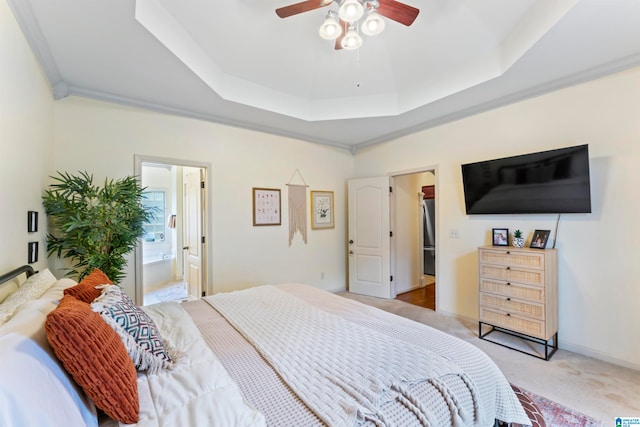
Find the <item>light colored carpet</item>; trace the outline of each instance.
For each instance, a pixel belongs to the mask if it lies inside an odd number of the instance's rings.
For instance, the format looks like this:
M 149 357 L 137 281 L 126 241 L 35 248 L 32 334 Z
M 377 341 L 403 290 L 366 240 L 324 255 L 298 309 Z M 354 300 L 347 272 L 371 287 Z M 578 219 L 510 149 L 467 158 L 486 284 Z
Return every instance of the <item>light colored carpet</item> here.
M 478 323 L 440 313 L 397 300 L 387 300 L 343 292 L 340 295 L 428 325 L 456 336 L 477 346 L 490 356 L 501 369 L 509 382 L 602 421 L 605 426 L 615 426 L 615 417 L 640 417 L 640 372 L 559 349 L 549 361 L 544 361 L 478 338 Z

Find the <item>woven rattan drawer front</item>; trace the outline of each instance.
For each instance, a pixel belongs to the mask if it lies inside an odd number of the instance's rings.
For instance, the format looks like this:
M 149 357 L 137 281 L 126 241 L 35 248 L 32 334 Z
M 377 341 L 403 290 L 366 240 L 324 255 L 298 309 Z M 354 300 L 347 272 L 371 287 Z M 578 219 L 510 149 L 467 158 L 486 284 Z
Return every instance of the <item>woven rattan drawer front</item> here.
M 503 280 L 509 282 L 516 282 L 533 285 L 544 286 L 544 270 L 533 270 L 517 269 L 507 266 L 507 267 L 485 264 L 480 264 L 480 278 L 491 278 Z
M 480 251 L 480 258 L 478 262 L 515 267 L 520 267 L 528 269 L 544 269 L 545 265 L 545 254 L 532 252 L 533 251 L 503 250 L 498 250 L 484 249 Z
M 515 298 L 526 300 L 539 303 L 544 303 L 544 288 L 534 286 L 530 287 L 530 286 L 512 284 L 511 282 L 497 281 L 481 278 L 480 281 L 480 291 Z
M 501 296 L 480 292 L 480 305 L 486 308 L 492 309 L 491 308 L 507 312 L 507 313 L 520 315 L 526 317 L 540 320 L 544 320 L 544 307 L 542 304 L 538 304 L 502 296 Z
M 547 339 L 544 335 L 545 328 L 543 321 L 536 320 L 517 316 L 502 312 L 480 307 L 480 321 L 484 322 L 491 325 L 500 327 L 538 338 Z

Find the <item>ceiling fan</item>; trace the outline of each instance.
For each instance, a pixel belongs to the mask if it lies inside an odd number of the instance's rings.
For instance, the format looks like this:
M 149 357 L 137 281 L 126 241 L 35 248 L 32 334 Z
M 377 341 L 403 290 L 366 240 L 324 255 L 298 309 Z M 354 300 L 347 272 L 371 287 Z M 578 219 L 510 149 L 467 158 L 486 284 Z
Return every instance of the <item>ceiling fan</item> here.
M 359 26 L 364 34 L 373 35 L 380 33 L 384 28 L 385 24 L 380 15 L 409 27 L 414 22 L 419 13 L 419 9 L 394 0 L 307 0 L 276 9 L 276 13 L 280 18 L 284 18 L 325 7 L 335 2 L 339 5 L 338 17 L 334 11 L 329 11 L 325 20 L 319 31 L 321 38 L 335 40 L 335 49 L 357 49 L 362 43 L 362 39 L 359 34 Z M 367 17 L 360 26 L 358 22 L 366 12 Z

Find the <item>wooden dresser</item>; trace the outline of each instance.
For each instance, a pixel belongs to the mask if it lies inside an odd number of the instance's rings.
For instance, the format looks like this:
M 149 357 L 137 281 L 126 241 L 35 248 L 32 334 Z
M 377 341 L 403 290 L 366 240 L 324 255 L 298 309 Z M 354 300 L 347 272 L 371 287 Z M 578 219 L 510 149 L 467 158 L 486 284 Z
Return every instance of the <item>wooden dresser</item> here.
M 483 246 L 478 249 L 479 267 L 479 336 L 484 339 L 548 360 L 557 348 L 558 316 L 558 292 L 557 249 L 538 249 L 492 246 Z M 515 348 L 505 343 L 487 339 L 487 335 L 494 331 L 498 331 L 541 344 L 544 350 L 542 355 Z M 489 331 L 483 333 L 483 326 L 488 327 Z

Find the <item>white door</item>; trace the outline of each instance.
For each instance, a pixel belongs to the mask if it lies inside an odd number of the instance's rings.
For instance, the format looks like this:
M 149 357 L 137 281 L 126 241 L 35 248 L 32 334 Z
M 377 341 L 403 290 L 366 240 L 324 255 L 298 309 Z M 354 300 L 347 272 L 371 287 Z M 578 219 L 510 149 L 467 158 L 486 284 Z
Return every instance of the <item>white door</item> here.
M 390 224 L 390 177 L 376 177 L 375 178 L 353 179 L 348 182 L 348 244 L 349 292 L 384 298 L 395 298 L 391 284 Z
M 195 298 L 200 298 L 202 294 L 202 260 L 203 252 L 201 203 L 202 185 L 201 170 L 198 168 L 185 168 L 183 180 L 184 190 L 184 231 L 183 229 L 184 243 L 183 247 L 185 267 L 184 271 L 188 294 Z

